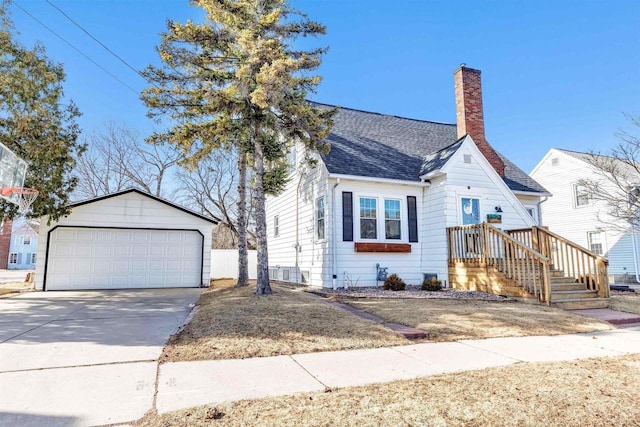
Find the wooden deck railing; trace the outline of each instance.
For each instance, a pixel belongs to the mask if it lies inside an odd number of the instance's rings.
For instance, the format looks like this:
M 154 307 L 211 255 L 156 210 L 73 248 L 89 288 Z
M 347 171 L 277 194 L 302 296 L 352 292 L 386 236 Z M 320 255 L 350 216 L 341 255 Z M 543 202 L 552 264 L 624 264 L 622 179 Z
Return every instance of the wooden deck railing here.
M 597 290 L 600 297 L 609 298 L 608 267 L 608 261 L 604 258 L 542 227 L 535 226 L 529 229 L 511 230 L 506 232 L 516 240 L 549 258 L 552 269 L 564 272 L 564 276 L 576 279 L 576 281 L 586 284 L 589 290 Z
M 449 245 L 449 264 L 460 263 L 494 267 L 527 291 L 537 297 L 539 301 L 550 304 L 551 300 L 550 275 L 550 259 L 542 254 L 504 232 L 486 223 L 453 227 L 447 229 Z

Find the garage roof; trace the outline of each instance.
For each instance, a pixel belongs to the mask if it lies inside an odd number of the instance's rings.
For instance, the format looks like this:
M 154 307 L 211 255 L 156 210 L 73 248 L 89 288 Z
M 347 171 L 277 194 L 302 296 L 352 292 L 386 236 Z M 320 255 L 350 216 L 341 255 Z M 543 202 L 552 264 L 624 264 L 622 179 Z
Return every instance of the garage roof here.
M 69 204 L 68 207 L 72 208 L 96 202 L 130 193 L 136 193 L 154 200 L 179 210 L 186 213 L 207 221 L 216 225 L 220 220 L 217 218 L 213 218 L 199 214 L 182 206 L 176 204 L 141 190 L 135 188 L 132 188 L 93 198 L 75 202 Z

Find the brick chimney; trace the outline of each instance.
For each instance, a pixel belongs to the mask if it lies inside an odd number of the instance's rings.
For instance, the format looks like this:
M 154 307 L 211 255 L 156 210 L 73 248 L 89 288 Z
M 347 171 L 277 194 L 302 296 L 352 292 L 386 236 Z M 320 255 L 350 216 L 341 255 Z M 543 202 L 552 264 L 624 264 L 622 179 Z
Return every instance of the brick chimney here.
M 454 73 L 456 104 L 457 127 L 458 139 L 468 133 L 471 137 L 481 152 L 501 177 L 504 177 L 504 163 L 495 151 L 488 143 L 485 138 L 482 98 L 481 77 L 481 71 L 469 68 L 462 64 Z

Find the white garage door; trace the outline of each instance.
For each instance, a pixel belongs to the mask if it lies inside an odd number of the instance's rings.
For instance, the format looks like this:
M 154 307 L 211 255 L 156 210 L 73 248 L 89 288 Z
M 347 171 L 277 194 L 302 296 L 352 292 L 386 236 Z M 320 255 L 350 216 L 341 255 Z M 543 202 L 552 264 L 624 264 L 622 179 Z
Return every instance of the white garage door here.
M 172 230 L 85 228 L 61 227 L 54 230 L 50 235 L 45 286 L 47 290 L 143 288 L 180 287 L 199 287 L 201 283 L 202 245 L 202 236 L 196 231 Z

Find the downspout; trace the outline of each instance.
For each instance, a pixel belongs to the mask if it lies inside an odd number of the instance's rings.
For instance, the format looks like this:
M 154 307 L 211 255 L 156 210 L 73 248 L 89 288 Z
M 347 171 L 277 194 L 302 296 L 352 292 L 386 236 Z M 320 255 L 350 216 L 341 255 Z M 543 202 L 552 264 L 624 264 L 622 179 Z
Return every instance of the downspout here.
M 537 204 L 538 223 L 537 225 L 542 226 L 542 217 L 541 204 L 547 201 L 548 200 L 548 196 L 544 196 L 544 199 L 540 200 Z
M 332 208 L 333 212 L 332 231 L 332 254 L 331 258 L 332 266 L 332 285 L 334 290 L 337 289 L 337 258 L 336 254 L 337 244 L 336 226 L 337 222 L 337 213 L 338 211 L 336 207 L 336 196 L 335 198 L 336 188 L 340 182 L 340 178 L 337 178 L 336 182 L 332 188 Z

